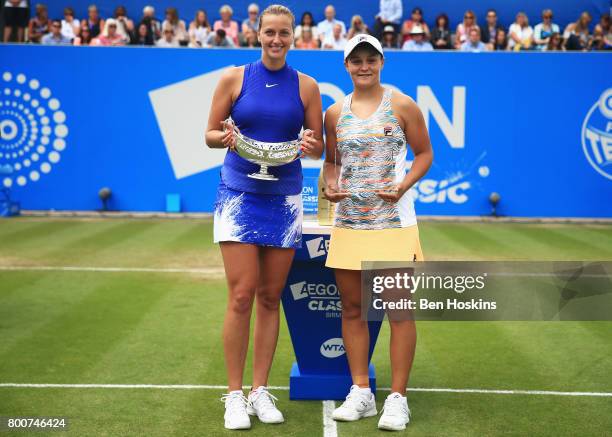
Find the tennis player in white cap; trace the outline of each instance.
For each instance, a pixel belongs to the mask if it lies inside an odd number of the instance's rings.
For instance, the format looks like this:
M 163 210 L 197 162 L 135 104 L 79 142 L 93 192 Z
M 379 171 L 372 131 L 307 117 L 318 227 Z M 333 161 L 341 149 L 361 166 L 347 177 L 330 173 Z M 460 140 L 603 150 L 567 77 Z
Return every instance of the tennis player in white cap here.
M 344 64 L 354 84 L 353 92 L 329 108 L 325 114 L 326 150 L 324 172 L 326 197 L 337 204 L 326 265 L 334 269 L 342 300 L 342 332 L 353 383 L 345 402 L 333 412 L 333 418 L 342 421 L 352 421 L 377 414 L 375 399 L 369 386 L 368 367 L 369 334 L 366 320 L 361 320 L 361 261 L 423 261 L 412 197 L 407 192 L 428 171 L 434 155 L 422 113 L 412 99 L 399 91 L 381 86 L 380 74 L 384 64 L 384 56 L 380 41 L 369 35 L 357 35 L 349 41 L 344 51 Z M 390 357 L 392 374 L 391 393 L 386 399 L 378 427 L 387 430 L 404 430 L 409 421 L 410 413 L 405 395 L 416 344 L 416 328 L 413 320 L 395 320 L 390 316 L 391 337 L 390 344 Z M 411 168 L 406 172 L 407 144 L 414 155 Z

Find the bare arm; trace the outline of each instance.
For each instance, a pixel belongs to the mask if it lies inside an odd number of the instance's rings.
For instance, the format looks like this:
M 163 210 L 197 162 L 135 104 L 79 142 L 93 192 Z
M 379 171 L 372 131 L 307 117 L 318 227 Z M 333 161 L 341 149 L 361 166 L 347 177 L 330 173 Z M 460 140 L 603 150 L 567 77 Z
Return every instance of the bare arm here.
M 323 169 L 323 177 L 325 185 L 324 194 L 327 199 L 333 202 L 337 202 L 348 196 L 348 193 L 340 193 L 338 189 L 338 180 L 340 175 L 341 167 L 337 151 L 337 146 L 336 127 L 341 108 L 342 102 L 337 102 L 327 109 L 325 116 L 325 130 L 326 134 L 325 149 L 325 159 Z
M 237 97 L 236 91 L 241 86 L 244 68 L 242 67 L 235 67 L 225 71 L 221 77 L 214 93 L 209 114 L 208 125 L 205 134 L 205 142 L 211 148 L 223 148 L 235 145 L 235 139 L 232 131 L 224 132 L 224 122 L 230 115 L 233 102 Z
M 404 178 L 401 183 L 396 186 L 396 191 L 385 191 L 377 193 L 380 197 L 388 201 L 395 202 L 399 200 L 413 185 L 425 175 L 431 166 L 433 158 L 433 153 L 430 140 L 422 113 L 418 106 L 410 97 L 398 93 L 394 93 L 392 100 L 394 112 L 401 121 L 408 145 L 409 144 L 414 155 L 414 159 L 411 168 Z
M 315 80 L 309 76 L 299 73 L 299 77 L 300 95 L 305 108 L 304 121 L 304 125 L 305 131 L 303 136 L 301 145 L 304 155 L 314 159 L 319 159 L 323 152 L 323 148 L 322 133 L 323 129 L 322 112 L 322 103 L 319 88 Z

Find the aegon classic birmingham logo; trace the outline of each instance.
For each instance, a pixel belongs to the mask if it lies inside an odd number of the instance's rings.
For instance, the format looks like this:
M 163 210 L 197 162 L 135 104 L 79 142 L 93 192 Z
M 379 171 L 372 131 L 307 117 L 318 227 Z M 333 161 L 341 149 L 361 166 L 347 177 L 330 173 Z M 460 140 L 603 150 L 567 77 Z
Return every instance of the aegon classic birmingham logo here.
M 53 95 L 52 91 L 37 79 L 28 77 L 24 74 L 4 71 L 0 80 L 0 166 L 9 167 L 11 173 L 0 175 L 2 186 L 8 188 L 14 185 L 24 186 L 29 182 L 37 182 L 43 174 L 49 173 L 54 165 L 60 161 L 60 156 L 66 147 L 66 139 L 69 130 L 66 124 L 66 115 L 60 108 L 60 101 Z
M 599 99 L 592 107 L 589 111 L 584 121 L 582 128 L 582 144 L 583 150 L 588 161 L 597 172 L 608 179 L 612 180 L 612 87 L 603 92 Z

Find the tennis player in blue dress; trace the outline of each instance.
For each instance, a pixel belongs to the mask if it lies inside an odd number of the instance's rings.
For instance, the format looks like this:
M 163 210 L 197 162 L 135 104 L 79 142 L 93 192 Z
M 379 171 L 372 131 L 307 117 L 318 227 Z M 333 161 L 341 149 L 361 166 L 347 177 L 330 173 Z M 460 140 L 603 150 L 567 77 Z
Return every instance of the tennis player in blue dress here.
M 226 70 L 218 84 L 213 98 L 206 134 L 206 143 L 211 148 L 229 148 L 221 172 L 214 215 L 214 240 L 220 244 L 228 284 L 229 294 L 223 332 L 224 351 L 228 378 L 228 393 L 221 399 L 225 401 L 225 427 L 229 429 L 250 429 L 250 415 L 256 415 L 263 423 L 281 423 L 285 419 L 275 405 L 275 397 L 267 390 L 268 376 L 278 338 L 280 297 L 296 250 L 302 244 L 302 173 L 300 159 L 268 170 L 278 181 L 262 180 L 247 177 L 259 170 L 259 166 L 244 159 L 232 150 L 236 145 L 237 138 L 232 123 L 225 121 L 230 117 L 241 135 L 262 142 L 276 143 L 297 140 L 304 129 L 300 145 L 303 155 L 319 159 L 322 153 L 322 105 L 318 86 L 314 79 L 295 70 L 286 63 L 287 53 L 293 41 L 294 16 L 287 7 L 272 4 L 260 16 L 258 36 L 262 46 L 261 59 L 256 62 Z M 253 301 L 256 308 L 252 388 L 247 399 L 242 392 L 244 367 L 248 348 Z

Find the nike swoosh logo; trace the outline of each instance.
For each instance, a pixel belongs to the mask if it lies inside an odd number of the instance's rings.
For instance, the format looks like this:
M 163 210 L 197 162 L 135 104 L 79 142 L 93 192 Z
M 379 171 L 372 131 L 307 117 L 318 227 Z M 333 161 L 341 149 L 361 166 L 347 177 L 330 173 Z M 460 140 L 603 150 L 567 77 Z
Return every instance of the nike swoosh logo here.
M 279 85 L 278 83 L 276 84 L 274 84 L 270 85 L 266 83 L 266 88 L 269 88 Z

